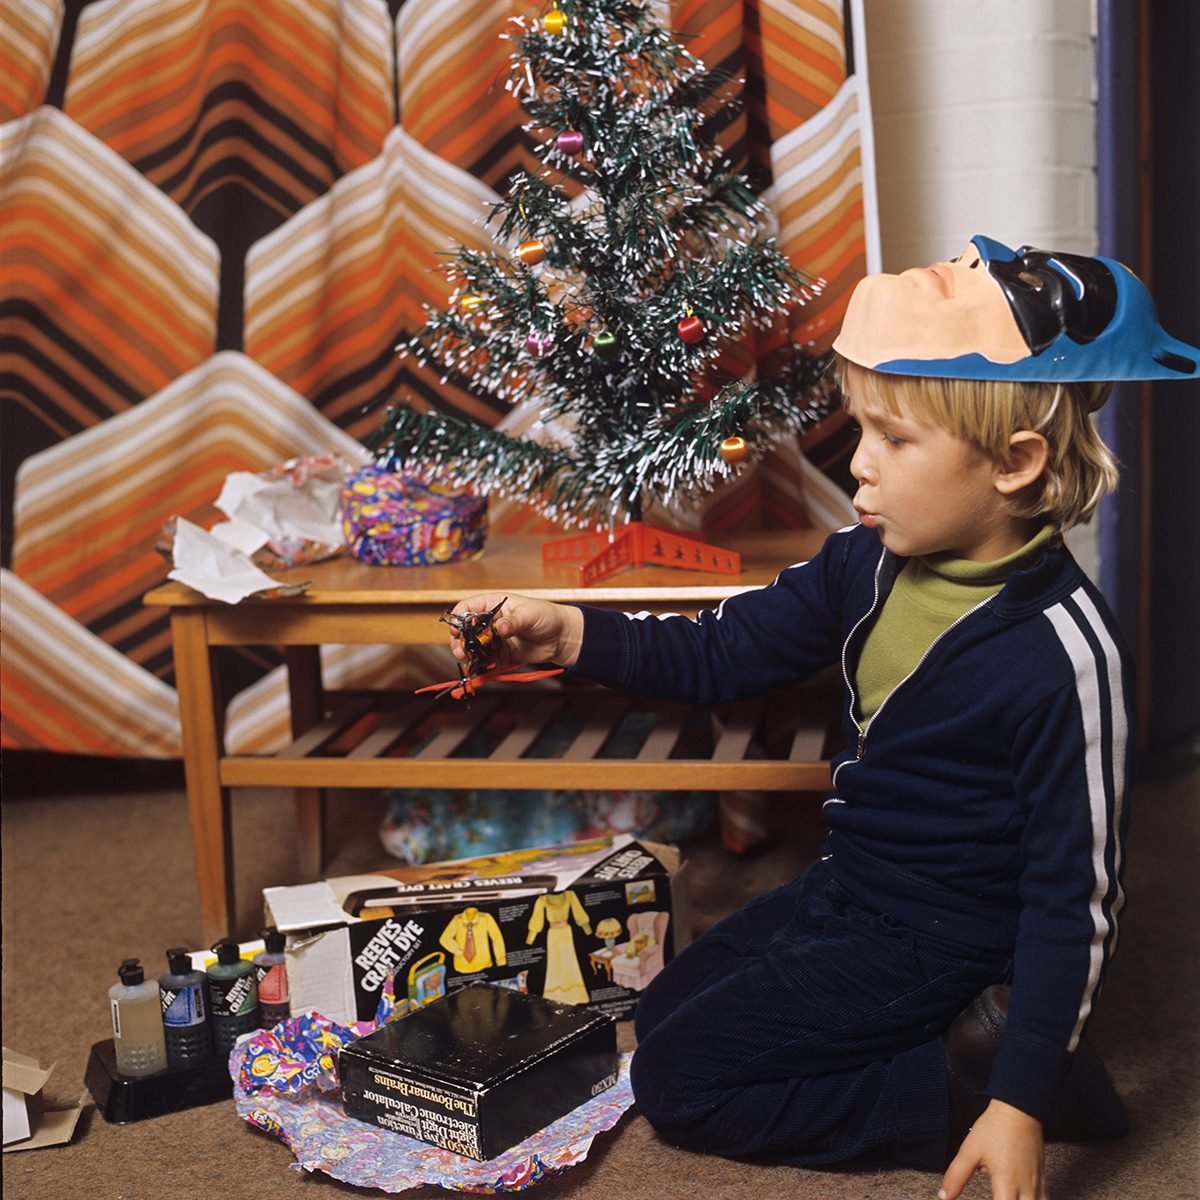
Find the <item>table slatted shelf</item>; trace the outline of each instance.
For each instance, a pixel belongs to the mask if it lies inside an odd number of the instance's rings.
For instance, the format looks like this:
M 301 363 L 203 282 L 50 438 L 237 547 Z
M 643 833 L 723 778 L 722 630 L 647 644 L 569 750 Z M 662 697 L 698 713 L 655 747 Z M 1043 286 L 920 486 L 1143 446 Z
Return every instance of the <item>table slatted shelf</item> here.
M 799 688 L 713 709 L 642 701 L 589 688 L 564 688 L 551 684 L 495 686 L 469 702 L 420 698 L 398 701 L 390 694 L 327 692 L 328 714 L 274 755 L 227 755 L 219 761 L 219 776 L 223 786 L 402 788 L 406 787 L 544 789 L 762 790 L 815 791 L 828 787 L 829 765 L 823 753 L 832 709 L 827 691 Z

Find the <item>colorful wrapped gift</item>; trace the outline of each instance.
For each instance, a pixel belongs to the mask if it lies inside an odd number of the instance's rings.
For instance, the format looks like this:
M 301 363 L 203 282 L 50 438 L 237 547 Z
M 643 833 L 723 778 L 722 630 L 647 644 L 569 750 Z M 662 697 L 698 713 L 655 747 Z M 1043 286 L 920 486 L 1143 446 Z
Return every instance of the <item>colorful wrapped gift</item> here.
M 348 476 L 341 493 L 342 524 L 346 542 L 358 559 L 372 565 L 412 566 L 433 565 L 477 556 L 483 552 L 487 530 L 487 500 L 389 471 L 371 463 Z

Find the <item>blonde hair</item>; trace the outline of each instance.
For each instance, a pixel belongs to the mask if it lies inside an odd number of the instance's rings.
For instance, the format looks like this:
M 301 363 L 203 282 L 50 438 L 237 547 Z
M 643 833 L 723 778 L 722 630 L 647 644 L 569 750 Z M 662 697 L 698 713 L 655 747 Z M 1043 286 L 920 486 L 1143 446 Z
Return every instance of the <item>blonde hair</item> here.
M 927 420 L 974 445 L 994 463 L 1006 462 L 1012 435 L 1019 430 L 1031 430 L 1043 435 L 1049 448 L 1046 466 L 1038 481 L 1009 500 L 1013 514 L 1026 519 L 1044 515 L 1063 531 L 1088 520 L 1104 494 L 1115 489 L 1118 479 L 1117 461 L 1101 439 L 1090 417 L 1105 401 L 1113 386 L 1109 383 L 1073 383 L 1007 382 L 882 374 L 860 366 L 834 354 L 833 370 L 844 395 L 871 400 L 896 414 L 902 406 L 910 415 Z

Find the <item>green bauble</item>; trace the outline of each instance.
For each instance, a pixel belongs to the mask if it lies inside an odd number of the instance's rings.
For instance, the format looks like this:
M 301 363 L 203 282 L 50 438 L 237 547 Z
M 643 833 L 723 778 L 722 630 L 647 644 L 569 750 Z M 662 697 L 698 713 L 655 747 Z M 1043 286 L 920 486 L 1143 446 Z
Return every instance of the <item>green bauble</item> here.
M 597 333 L 593 338 L 593 349 L 597 357 L 606 361 L 610 360 L 616 356 L 619 348 L 616 336 L 610 330 L 604 329 Z

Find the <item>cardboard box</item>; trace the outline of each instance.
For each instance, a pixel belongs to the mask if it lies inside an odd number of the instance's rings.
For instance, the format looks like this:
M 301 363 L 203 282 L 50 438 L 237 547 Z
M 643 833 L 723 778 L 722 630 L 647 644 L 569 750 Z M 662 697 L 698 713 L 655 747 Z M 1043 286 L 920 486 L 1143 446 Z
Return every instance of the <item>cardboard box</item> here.
M 3 1149 L 5 1153 L 62 1144 L 70 1141 L 83 1107 L 82 1103 L 68 1109 L 49 1110 L 44 1108 L 42 1091 L 55 1067 L 43 1068 L 37 1059 L 3 1047 Z
M 493 982 L 559 1003 L 580 1004 L 617 1018 L 631 1016 L 643 987 L 684 944 L 688 924 L 684 878 L 677 849 L 620 835 L 583 842 L 328 880 L 317 884 L 265 889 L 266 920 L 287 934 L 287 965 L 293 1013 L 316 1011 L 343 1023 L 372 1018 L 387 972 L 394 972 L 397 999 L 411 1009 L 472 982 Z
M 475 984 L 459 990 L 342 1048 L 338 1068 L 347 1114 L 483 1162 L 492 1159 L 616 1083 L 618 1066 L 614 1020 L 580 1007 L 563 1006 L 494 985 Z

